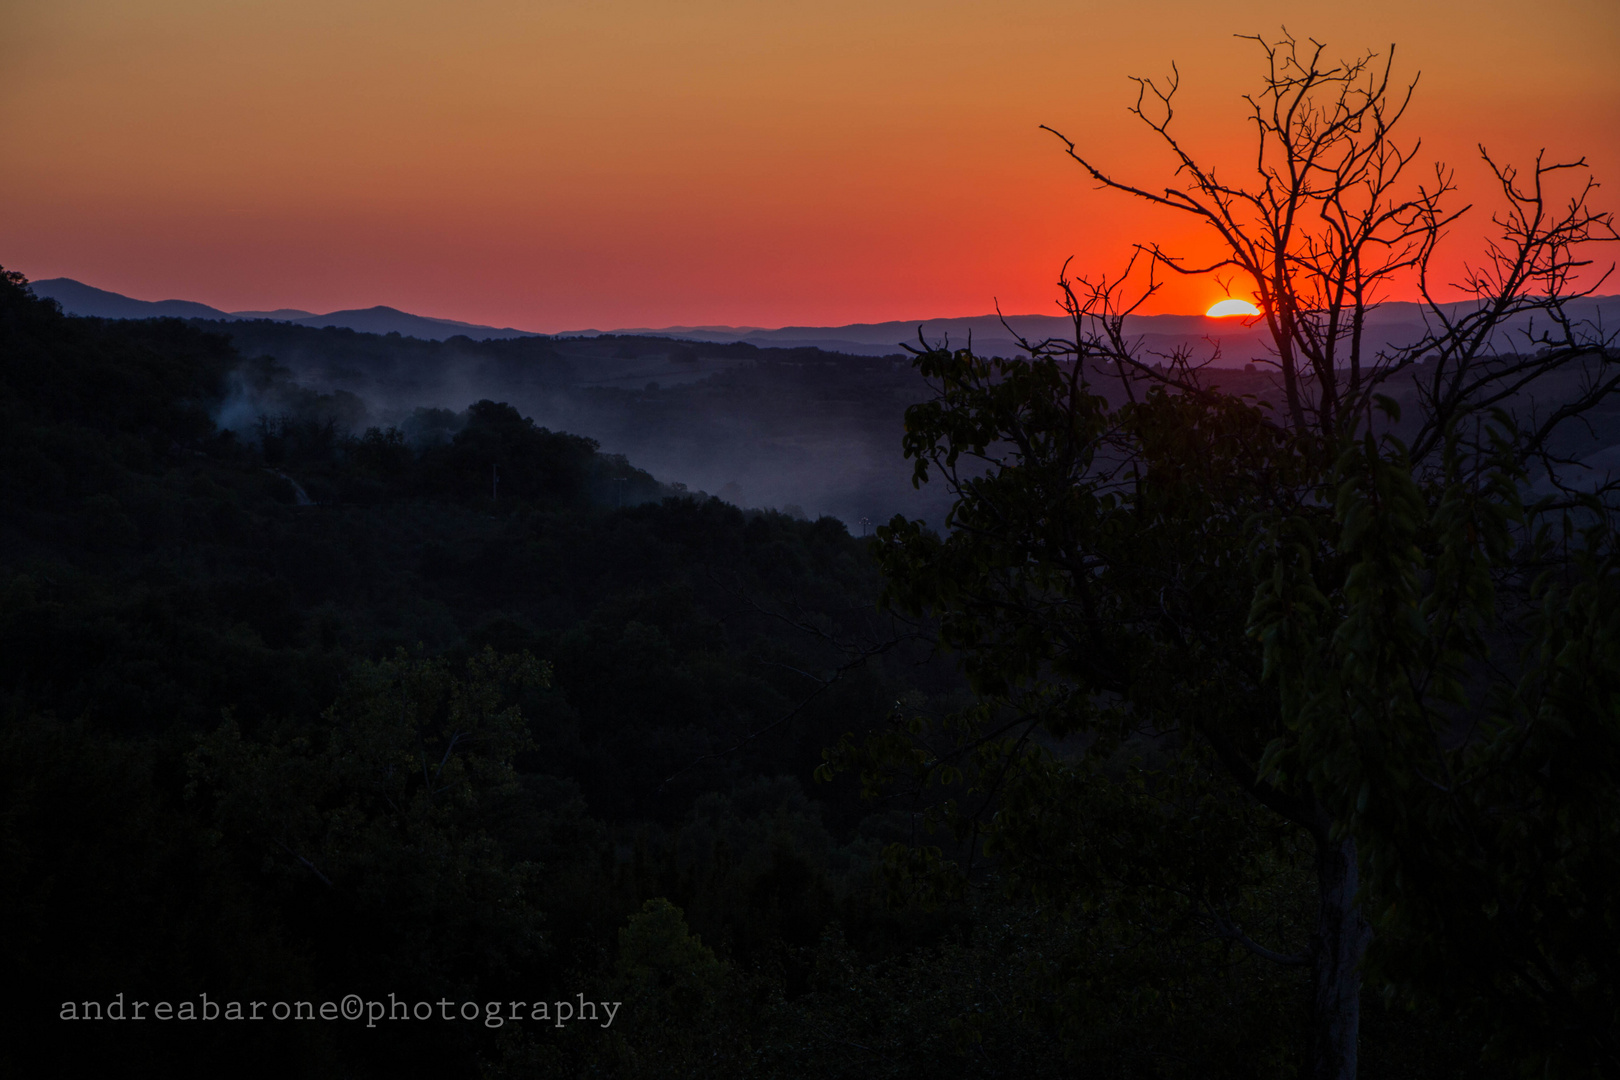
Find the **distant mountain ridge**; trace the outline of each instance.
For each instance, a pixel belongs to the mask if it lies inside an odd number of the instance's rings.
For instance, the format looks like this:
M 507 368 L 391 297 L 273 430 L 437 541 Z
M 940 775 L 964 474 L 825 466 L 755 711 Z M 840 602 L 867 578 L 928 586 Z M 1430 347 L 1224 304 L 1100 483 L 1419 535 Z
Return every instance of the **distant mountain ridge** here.
M 196 302 L 181 300 L 143 301 L 91 286 L 69 278 L 53 278 L 30 283 L 37 296 L 56 300 L 67 314 L 115 319 L 172 318 L 230 321 L 265 319 L 314 327 L 338 326 L 360 332 L 380 334 L 394 333 L 429 340 L 441 340 L 460 335 L 473 338 L 496 339 L 541 336 L 531 332 L 415 315 L 385 306 L 343 310 L 320 314 L 294 309 L 229 312 Z
M 984 355 L 1011 355 L 1020 350 L 1019 336 L 1031 343 L 1073 336 L 1072 322 L 1062 315 L 990 315 L 850 324 L 833 327 L 794 326 L 771 329 L 754 327 L 684 326 L 606 330 L 586 329 L 550 335 L 416 315 L 385 306 L 317 314 L 295 309 L 229 312 L 186 300 L 141 301 L 63 277 L 31 283 L 36 295 L 57 300 L 68 314 L 123 319 L 169 317 L 231 321 L 265 319 L 319 328 L 333 325 L 371 334 L 396 334 L 439 342 L 459 335 L 481 340 L 532 337 L 594 337 L 606 334 L 665 337 L 710 344 L 743 342 L 764 348 L 812 347 L 861 357 L 900 354 L 903 344 L 972 345 Z M 1233 367 L 1268 355 L 1263 327 L 1239 319 L 1169 314 L 1127 317 L 1126 332 L 1147 355 L 1168 356 L 1189 350 L 1205 359 L 1219 348 L 1219 364 Z M 1390 302 L 1377 307 L 1368 318 L 1369 345 L 1374 348 L 1404 346 L 1420 339 L 1424 331 L 1422 306 L 1408 302 Z M 1569 311 L 1576 318 L 1609 327 L 1620 325 L 1620 295 L 1572 301 Z M 1525 329 L 1522 320 L 1508 328 L 1519 333 Z
M 1073 338 L 1073 322 L 1064 315 L 991 315 L 894 321 L 821 328 L 685 327 L 621 329 L 614 331 L 587 330 L 558 336 L 588 336 L 600 333 L 670 337 L 712 343 L 741 341 L 764 348 L 811 347 L 857 355 L 887 355 L 901 352 L 902 344 L 961 347 L 970 343 L 981 355 L 1014 355 L 1027 343 Z M 1186 350 L 1204 360 L 1219 348 L 1218 366 L 1236 366 L 1269 356 L 1265 326 L 1239 318 L 1212 318 L 1202 315 L 1163 314 L 1126 317 L 1125 332 L 1146 356 L 1168 356 Z M 1403 347 L 1419 341 L 1425 333 L 1423 306 L 1412 302 L 1389 302 L 1377 307 L 1368 315 L 1365 344 L 1374 349 Z M 1611 329 L 1620 325 L 1620 295 L 1573 300 L 1566 309 L 1573 318 Z M 1511 320 L 1505 330 L 1521 334 L 1528 326 L 1526 319 Z

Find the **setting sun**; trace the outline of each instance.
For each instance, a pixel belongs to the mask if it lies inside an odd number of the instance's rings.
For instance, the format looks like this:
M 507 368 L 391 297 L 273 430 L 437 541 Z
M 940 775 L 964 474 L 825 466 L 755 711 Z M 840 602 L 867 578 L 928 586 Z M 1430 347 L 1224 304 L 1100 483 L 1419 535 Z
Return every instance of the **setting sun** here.
M 1209 308 L 1205 313 L 1207 317 L 1255 316 L 1260 314 L 1259 309 L 1250 302 L 1234 298 L 1230 298 L 1219 302 Z

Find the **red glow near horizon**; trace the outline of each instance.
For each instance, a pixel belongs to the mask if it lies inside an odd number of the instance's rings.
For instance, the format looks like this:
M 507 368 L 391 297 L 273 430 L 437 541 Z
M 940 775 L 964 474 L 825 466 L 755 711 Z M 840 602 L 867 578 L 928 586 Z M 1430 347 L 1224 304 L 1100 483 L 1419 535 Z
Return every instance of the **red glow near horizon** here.
M 689 325 L 821 325 L 1057 309 L 1055 279 L 1066 258 L 1078 274 L 1116 274 L 1140 241 L 1198 260 L 1218 249 L 1196 223 L 1094 187 L 1039 124 L 1074 135 L 1099 162 L 1151 190 L 1173 181 L 1173 161 L 1126 111 L 1135 94 L 1127 76 L 1181 69 L 1177 124 L 1195 154 L 1244 169 L 1251 140 L 1240 97 L 1259 77 L 1255 46 L 1229 35 L 1288 24 L 1350 54 L 1398 40 L 1397 76 L 1424 71 L 1405 133 L 1424 137 L 1423 156 L 1459 166 L 1459 204 L 1480 206 L 1454 228 L 1442 259 L 1450 281 L 1477 255 L 1492 200 L 1475 144 L 1524 163 L 1544 144 L 1555 158 L 1586 157 L 1599 180 L 1620 178 L 1620 64 L 1620 9 L 1607 0 L 1555 0 L 1529 25 L 1506 0 L 1340 5 L 1252 0 L 1239 11 L 1165 0 L 1153 16 L 1047 0 L 1002 6 L 840 1 L 797 6 L 706 0 L 676 6 L 638 0 L 536 5 L 518 0 L 247 0 L 237 5 L 80 0 L 8 10 L 0 43 L 9 89 L 0 102 L 0 200 L 0 263 L 36 278 L 66 276 L 142 299 L 188 298 L 228 310 L 296 308 L 320 312 L 380 304 L 469 322 L 541 330 Z M 1212 280 L 1172 277 L 1143 313 L 1204 311 L 1218 292 Z

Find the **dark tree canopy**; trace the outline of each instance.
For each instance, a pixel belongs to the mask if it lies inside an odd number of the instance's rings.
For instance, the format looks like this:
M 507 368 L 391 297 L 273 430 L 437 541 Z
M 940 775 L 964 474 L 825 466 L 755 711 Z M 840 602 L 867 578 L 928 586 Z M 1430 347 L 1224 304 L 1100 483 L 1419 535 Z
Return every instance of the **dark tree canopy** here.
M 943 535 L 899 517 L 877 533 L 891 605 L 935 620 L 979 696 L 973 709 L 844 747 L 833 757 L 877 783 L 904 776 L 975 860 L 1084 923 L 1158 935 L 1194 963 L 1221 966 L 1231 950 L 1312 972 L 1308 1073 L 1341 1079 L 1356 1075 L 1363 975 L 1403 1004 L 1422 999 L 1476 1012 L 1494 1055 L 1577 1076 L 1619 1068 L 1612 892 L 1620 720 L 1613 620 L 1599 609 L 1615 587 L 1615 483 L 1576 484 L 1581 424 L 1612 409 L 1620 379 L 1614 334 L 1571 314 L 1588 243 L 1615 238 L 1612 216 L 1590 205 L 1590 181 L 1561 205 L 1552 187 L 1573 165 L 1538 162 L 1526 175 L 1492 161 L 1504 208 L 1463 303 L 1436 301 L 1430 272 L 1439 238 L 1456 220 L 1447 170 L 1425 185 L 1409 178 L 1416 150 L 1394 133 L 1407 99 L 1372 55 L 1334 66 L 1318 43 L 1260 41 L 1268 68 L 1252 104 L 1258 142 L 1254 174 L 1237 182 L 1204 169 L 1172 134 L 1174 85 L 1143 81 L 1135 111 L 1167 144 L 1177 179 L 1164 189 L 1114 178 L 1065 139 L 1068 152 L 1103 186 L 1189 215 L 1218 234 L 1225 254 L 1205 267 L 1145 246 L 1122 278 L 1059 279 L 1073 338 L 1024 343 L 1026 356 L 1009 360 L 927 349 L 915 359 L 935 396 L 908 411 L 905 446 L 918 482 L 943 482 L 955 499 Z M 1226 272 L 1254 290 L 1270 340 L 1269 377 L 1245 378 L 1191 355 L 1146 355 L 1123 327 L 1163 274 Z M 1403 282 L 1423 297 L 1427 330 L 1408 343 L 1373 343 L 1364 332 L 1369 311 Z M 1285 918 L 1262 902 L 1309 852 L 1314 915 Z M 952 871 L 938 848 L 893 849 L 896 874 L 948 884 Z

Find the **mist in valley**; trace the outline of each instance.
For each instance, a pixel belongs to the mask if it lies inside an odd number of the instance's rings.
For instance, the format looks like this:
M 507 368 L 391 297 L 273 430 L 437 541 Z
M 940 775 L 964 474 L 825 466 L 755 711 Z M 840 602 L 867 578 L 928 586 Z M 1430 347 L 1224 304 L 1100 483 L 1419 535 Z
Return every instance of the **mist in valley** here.
M 933 395 L 900 345 L 901 323 L 871 328 L 859 346 L 874 354 L 877 333 L 895 336 L 893 352 L 864 356 L 810 346 L 766 347 L 747 341 L 689 341 L 646 333 L 474 340 L 462 336 L 431 340 L 258 320 L 200 324 L 228 336 L 246 359 L 217 420 L 248 437 L 274 417 L 311 416 L 340 433 L 358 434 L 368 427 L 396 428 L 417 448 L 453 438 L 470 404 L 484 399 L 508 403 L 541 427 L 587 437 L 662 482 L 664 493 L 704 493 L 744 508 L 774 509 L 799 517 L 835 516 L 857 535 L 897 514 L 942 526 L 951 498 L 939 479 L 916 487 L 902 449 L 905 408 Z M 1262 327 L 1235 324 L 1214 338 L 1202 317 L 1164 316 L 1142 320 L 1134 341 L 1146 361 L 1172 365 L 1180 358 L 1198 367 L 1201 382 L 1250 397 L 1264 409 L 1281 407 L 1281 381 L 1258 340 Z M 1586 486 L 1605 481 L 1620 442 L 1620 418 L 1602 409 L 1585 428 L 1569 428 L 1553 448 L 1563 479 Z M 1021 316 L 1006 324 L 1021 340 L 995 338 L 971 320 L 940 320 L 913 328 L 918 344 L 966 344 L 971 339 L 981 353 L 1003 356 L 1062 333 L 1063 320 Z M 1421 336 L 1424 328 L 1415 305 L 1393 304 L 1375 312 L 1373 347 L 1394 347 Z M 1532 424 L 1579 387 L 1581 373 L 1571 370 L 1559 383 L 1502 402 L 1522 424 Z M 1420 364 L 1389 382 L 1386 390 L 1404 412 L 1397 433 L 1413 435 L 1426 369 Z M 1597 334 L 1620 313 L 1613 298 L 1578 301 L 1572 314 Z M 1522 319 L 1502 329 L 1499 351 L 1533 353 L 1538 328 Z M 1094 387 L 1117 405 L 1126 398 L 1116 369 L 1097 368 L 1091 376 Z M 596 496 L 611 504 L 635 497 L 625 484 L 609 484 Z M 1546 472 L 1531 478 L 1538 491 L 1552 488 Z
M 258 425 L 281 416 L 306 416 L 356 435 L 368 427 L 397 428 L 418 447 L 452 438 L 468 405 L 483 399 L 509 403 L 541 427 L 588 437 L 679 492 L 707 493 L 744 508 L 776 509 L 799 517 L 835 516 L 857 533 L 898 513 L 942 523 L 948 496 L 938 482 L 915 488 L 901 446 L 905 408 L 930 393 L 905 355 L 851 356 L 811 348 L 763 349 L 744 343 L 698 343 L 640 336 L 472 341 L 466 338 L 433 341 L 259 322 L 209 325 L 228 336 L 246 359 L 218 416 L 221 425 L 251 439 Z M 625 498 L 617 489 L 604 497 Z

